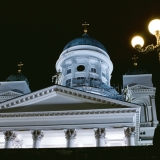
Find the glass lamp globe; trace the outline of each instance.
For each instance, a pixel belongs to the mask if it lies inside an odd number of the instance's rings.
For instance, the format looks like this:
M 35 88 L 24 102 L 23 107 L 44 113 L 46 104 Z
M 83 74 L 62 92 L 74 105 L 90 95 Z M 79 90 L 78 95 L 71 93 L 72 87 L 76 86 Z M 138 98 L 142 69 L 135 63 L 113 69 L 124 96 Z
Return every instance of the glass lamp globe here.
M 144 44 L 144 42 L 143 38 L 139 36 L 135 36 L 132 40 L 131 43 L 134 48 L 137 47 L 141 48 Z
M 151 34 L 155 35 L 157 30 L 159 33 L 160 31 L 160 19 L 155 19 L 153 20 L 149 23 L 148 28 Z

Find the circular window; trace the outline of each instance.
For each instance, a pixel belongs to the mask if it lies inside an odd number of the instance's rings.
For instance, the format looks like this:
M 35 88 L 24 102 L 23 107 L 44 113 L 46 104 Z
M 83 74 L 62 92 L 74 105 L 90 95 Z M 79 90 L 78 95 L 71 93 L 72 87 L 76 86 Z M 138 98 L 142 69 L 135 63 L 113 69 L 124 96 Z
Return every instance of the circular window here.
M 83 65 L 79 65 L 77 68 L 77 71 L 84 71 L 85 67 Z

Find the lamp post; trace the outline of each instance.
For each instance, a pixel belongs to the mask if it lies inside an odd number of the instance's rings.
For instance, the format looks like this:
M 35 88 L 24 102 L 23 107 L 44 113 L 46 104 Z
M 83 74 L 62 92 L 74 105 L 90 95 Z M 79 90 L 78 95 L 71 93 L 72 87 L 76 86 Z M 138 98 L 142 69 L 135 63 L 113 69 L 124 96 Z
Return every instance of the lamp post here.
M 154 46 L 153 44 L 149 45 L 144 48 L 142 48 L 144 44 L 144 42 L 143 38 L 139 36 L 135 36 L 132 40 L 131 43 L 134 48 L 139 52 L 146 53 L 150 51 L 156 50 L 158 54 L 159 60 L 159 64 L 160 62 L 160 19 L 156 19 L 154 20 L 153 20 L 149 23 L 148 28 L 151 34 L 155 35 L 155 36 L 157 40 L 157 44 Z

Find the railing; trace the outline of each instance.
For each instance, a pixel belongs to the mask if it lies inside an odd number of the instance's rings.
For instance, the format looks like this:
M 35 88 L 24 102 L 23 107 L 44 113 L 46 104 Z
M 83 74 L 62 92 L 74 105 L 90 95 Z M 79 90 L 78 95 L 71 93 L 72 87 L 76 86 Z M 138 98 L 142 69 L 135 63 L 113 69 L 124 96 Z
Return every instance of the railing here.
M 72 83 L 75 84 L 80 85 L 81 84 L 85 84 L 86 80 L 86 78 L 82 79 L 73 78 L 73 79 Z
M 72 82 L 73 86 L 73 87 L 84 86 L 98 88 L 102 90 L 101 92 L 105 95 L 112 96 L 118 95 L 119 94 L 113 87 L 109 86 L 101 81 L 101 79 L 97 79 L 89 78 L 80 79 L 74 78 Z

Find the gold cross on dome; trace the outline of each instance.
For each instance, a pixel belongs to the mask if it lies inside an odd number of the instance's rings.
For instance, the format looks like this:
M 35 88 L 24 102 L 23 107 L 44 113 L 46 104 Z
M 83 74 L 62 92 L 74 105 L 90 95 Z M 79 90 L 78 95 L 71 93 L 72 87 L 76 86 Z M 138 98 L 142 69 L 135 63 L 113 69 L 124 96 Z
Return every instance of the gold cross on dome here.
M 21 61 L 18 65 L 19 69 L 18 68 L 18 73 L 21 73 L 22 66 L 24 65 Z
M 134 66 L 137 66 L 137 62 L 138 56 L 137 58 L 135 54 L 133 58 L 132 56 L 132 58 L 134 62 Z
M 85 22 L 85 23 L 81 25 L 84 26 L 84 32 L 86 35 L 87 31 L 87 26 L 88 26 L 90 25 Z

